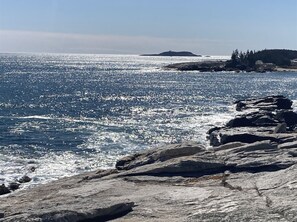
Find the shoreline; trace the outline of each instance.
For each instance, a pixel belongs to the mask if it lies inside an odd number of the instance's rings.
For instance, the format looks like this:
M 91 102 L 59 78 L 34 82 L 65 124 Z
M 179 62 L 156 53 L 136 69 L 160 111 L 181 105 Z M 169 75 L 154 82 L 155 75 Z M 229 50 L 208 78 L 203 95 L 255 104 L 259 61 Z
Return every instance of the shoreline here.
M 267 68 L 260 67 L 256 69 L 257 68 L 248 68 L 244 69 L 232 68 L 226 67 L 226 64 L 227 60 L 216 60 L 218 61 L 210 60 L 206 60 L 208 61 L 191 62 L 175 63 L 168 65 L 164 66 L 163 69 L 168 70 L 185 71 L 189 71 L 210 72 L 254 72 L 258 73 L 271 72 L 277 71 L 275 72 L 297 72 L 297 68 L 290 68 L 276 67 L 272 69 L 270 68 L 265 69 Z
M 243 100 L 235 102 L 236 110 L 242 113 L 229 121 L 225 126 L 210 129 L 208 133 L 212 147 L 208 149 L 198 142 L 185 142 L 178 144 L 172 144 L 147 150 L 118 160 L 115 169 L 99 170 L 61 179 L 26 190 L 21 190 L 1 198 L 0 207 L 0 222 L 25 221 L 110 221 L 220 221 L 255 221 L 259 220 L 279 221 L 285 218 L 289 221 L 296 221 L 297 217 L 296 197 L 297 193 L 296 181 L 297 159 L 297 133 L 295 129 L 297 125 L 297 113 L 292 112 L 292 101 L 282 96 L 269 96 L 264 98 Z

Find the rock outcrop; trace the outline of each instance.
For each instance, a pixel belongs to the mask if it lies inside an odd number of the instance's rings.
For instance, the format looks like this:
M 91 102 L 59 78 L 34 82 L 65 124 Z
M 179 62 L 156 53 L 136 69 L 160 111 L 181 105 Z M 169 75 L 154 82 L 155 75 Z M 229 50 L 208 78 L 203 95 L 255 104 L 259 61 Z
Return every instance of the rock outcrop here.
M 292 101 L 282 96 L 270 96 L 260 99 L 251 99 L 235 102 L 236 108 L 237 111 L 252 110 L 251 112 L 242 114 L 231 120 L 227 123 L 225 127 L 219 128 L 214 128 L 209 130 L 210 145 L 217 146 L 224 144 L 237 141 L 247 143 L 252 143 L 257 141 L 270 140 L 277 143 L 284 143 L 296 140 L 297 136 L 295 129 L 297 122 L 297 114 L 292 111 Z
M 2 195 L 7 194 L 11 192 L 3 183 L 0 187 L 0 195 Z
M 0 221 L 106 221 L 110 220 L 117 221 L 243 221 L 297 221 L 297 135 L 295 131 L 294 114 L 290 114 L 288 119 L 285 113 L 294 113 L 291 109 L 292 102 L 281 96 L 273 96 L 260 99 L 240 101 L 235 102 L 246 112 L 227 123 L 225 127 L 210 129 L 209 134 L 210 142 L 215 145 L 208 149 L 195 142 L 167 145 L 125 157 L 117 161 L 115 169 L 100 170 L 62 179 L 27 190 L 18 191 L 1 198 L 0 205 Z
M 194 71 L 207 72 L 222 71 L 226 71 L 225 67 L 226 63 L 225 61 L 205 61 L 201 62 L 190 62 L 171 64 L 164 67 L 166 69 L 172 69 L 180 71 Z

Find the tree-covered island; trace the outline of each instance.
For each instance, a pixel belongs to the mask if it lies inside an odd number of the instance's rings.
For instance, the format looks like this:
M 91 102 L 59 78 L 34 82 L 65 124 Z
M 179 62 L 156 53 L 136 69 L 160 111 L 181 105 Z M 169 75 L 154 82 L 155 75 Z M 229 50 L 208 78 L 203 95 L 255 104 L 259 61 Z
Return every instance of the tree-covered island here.
M 255 51 L 248 50 L 245 52 L 240 51 L 236 49 L 233 52 L 230 60 L 222 61 L 213 61 L 193 62 L 172 64 L 165 67 L 165 68 L 170 69 L 174 69 L 178 70 L 183 71 L 197 70 L 202 72 L 221 71 L 234 71 L 238 72 L 242 71 L 251 72 L 282 71 L 288 70 L 297 71 L 297 50 L 292 50 L 278 49 Z

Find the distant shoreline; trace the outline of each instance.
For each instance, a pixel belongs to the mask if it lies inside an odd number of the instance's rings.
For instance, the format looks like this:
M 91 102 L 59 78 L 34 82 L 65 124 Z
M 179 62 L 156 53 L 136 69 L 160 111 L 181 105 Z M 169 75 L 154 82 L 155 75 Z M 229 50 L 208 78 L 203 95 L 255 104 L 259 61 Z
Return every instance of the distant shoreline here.
M 212 72 L 226 71 L 245 72 L 256 72 L 261 73 L 277 71 L 280 72 L 297 72 L 297 50 L 276 49 L 256 51 L 252 51 L 248 50 L 245 52 L 240 51 L 236 49 L 232 52 L 231 59 L 227 60 L 214 61 L 212 60 L 208 61 L 192 62 L 179 63 L 168 65 L 163 68 L 168 69 L 174 69 L 180 71 L 189 71 Z
M 162 52 L 158 54 L 142 54 L 139 56 L 156 56 L 173 57 L 202 57 L 202 55 L 197 55 L 191 52 L 187 51 L 164 51 L 166 52 Z
M 237 72 L 255 72 L 260 73 L 277 71 L 275 72 L 297 72 L 297 68 L 288 68 L 280 67 L 276 66 L 275 68 L 271 69 L 258 69 L 260 70 L 248 68 L 244 70 L 242 70 L 235 68 L 230 67 L 226 67 L 226 62 L 228 61 L 222 60 L 215 61 L 211 60 L 205 60 L 207 61 L 193 62 L 176 63 L 164 66 L 163 68 L 166 70 L 186 71 L 190 71 L 211 72 L 220 72 L 224 71 Z

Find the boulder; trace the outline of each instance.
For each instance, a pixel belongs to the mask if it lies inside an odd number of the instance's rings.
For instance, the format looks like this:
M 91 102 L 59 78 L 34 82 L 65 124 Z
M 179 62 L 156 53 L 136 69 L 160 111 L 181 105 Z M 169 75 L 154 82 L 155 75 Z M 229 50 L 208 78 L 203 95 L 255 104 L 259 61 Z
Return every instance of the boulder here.
M 159 162 L 152 164 L 141 166 L 136 168 L 119 174 L 119 176 L 131 176 L 144 175 L 165 176 L 175 176 L 179 175 L 188 176 L 194 176 L 192 175 L 199 176 L 205 175 L 222 172 L 226 171 L 224 163 L 220 160 L 215 158 L 212 152 L 202 154 L 201 156 L 182 157 L 169 160 L 163 162 Z
M 253 126 L 252 121 L 249 119 L 248 119 L 244 116 L 240 117 L 238 117 L 231 120 L 225 125 L 228 127 L 238 127 Z
M 183 144 L 175 144 L 167 145 L 163 147 L 159 147 L 158 149 L 154 149 L 150 150 L 130 156 L 125 157 L 117 161 L 116 166 L 117 170 L 126 170 L 141 166 L 143 165 L 150 164 L 157 162 L 162 162 L 171 159 L 184 156 L 188 156 L 201 152 L 205 151 L 205 149 L 202 145 L 195 143 L 185 143 Z
M 297 123 L 297 113 L 296 113 L 292 111 L 287 111 L 283 110 L 283 111 L 278 112 L 276 116 L 278 120 L 287 124 L 287 126 L 291 127 L 296 125 Z
M 29 176 L 25 175 L 19 179 L 18 180 L 19 183 L 26 183 L 31 181 L 31 178 Z
M 278 123 L 278 121 L 272 117 L 268 115 L 265 114 L 267 113 L 255 113 L 251 114 L 239 116 L 229 121 L 226 125 L 226 127 L 232 128 L 237 127 L 257 126 L 276 126 Z
M 10 193 L 10 191 L 3 183 L 0 187 L 0 195 L 2 195 Z
M 20 184 L 15 182 L 11 182 L 13 183 L 10 183 L 8 188 L 13 191 L 19 189 Z

